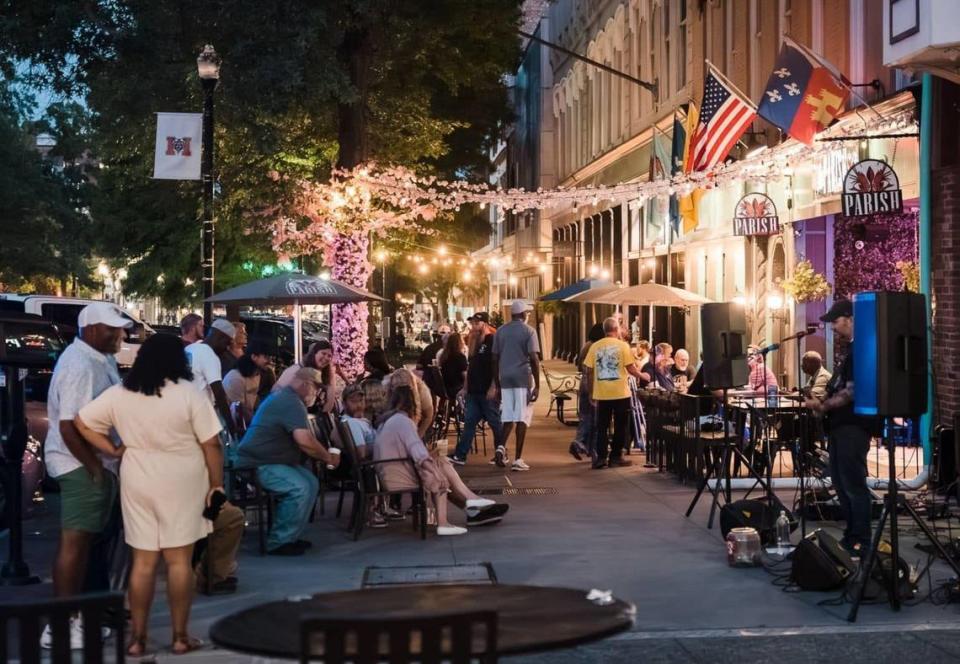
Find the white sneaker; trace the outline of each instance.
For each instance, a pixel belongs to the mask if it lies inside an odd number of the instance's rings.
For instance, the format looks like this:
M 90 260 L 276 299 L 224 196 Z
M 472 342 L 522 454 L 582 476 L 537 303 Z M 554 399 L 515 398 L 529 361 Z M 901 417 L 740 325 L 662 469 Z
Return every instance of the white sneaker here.
M 477 499 L 471 499 L 466 501 L 465 508 L 465 513 L 469 516 L 474 516 L 479 513 L 483 509 L 496 504 L 493 500 L 482 498 Z
M 511 467 L 513 471 L 529 471 L 530 467 L 521 459 L 516 459 L 513 463 Z
M 496 448 L 495 453 L 494 461 L 496 465 L 502 467 L 507 467 L 508 459 L 505 447 L 501 445 Z
M 450 525 L 452 526 L 437 526 L 437 534 L 440 536 L 456 536 L 465 534 L 468 532 L 466 528 Z
M 71 650 L 82 650 L 84 645 L 84 629 L 82 619 L 73 616 L 70 621 L 70 646 Z M 50 625 L 48 624 L 41 635 L 40 644 L 43 649 L 52 649 L 53 641 L 52 631 Z M 112 630 L 105 626 L 101 628 L 101 637 L 104 641 L 111 636 Z

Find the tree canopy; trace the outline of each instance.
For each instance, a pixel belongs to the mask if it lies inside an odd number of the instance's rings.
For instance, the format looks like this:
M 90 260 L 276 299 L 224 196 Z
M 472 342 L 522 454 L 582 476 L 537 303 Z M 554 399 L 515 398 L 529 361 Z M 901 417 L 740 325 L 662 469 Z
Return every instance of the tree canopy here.
M 353 136 L 369 158 L 445 175 L 485 173 L 487 143 L 510 118 L 503 77 L 516 66 L 519 46 L 516 35 L 520 0 L 275 0 L 225 0 L 200 4 L 169 0 L 7 1 L 0 18 L 0 71 L 39 87 L 84 100 L 71 111 L 83 117 L 87 133 L 63 136 L 64 150 L 74 151 L 77 137 L 102 166 L 89 193 L 89 234 L 95 251 L 129 268 L 128 291 L 160 295 L 169 303 L 191 300 L 200 281 L 199 254 L 200 183 L 151 180 L 155 111 L 199 112 L 202 101 L 195 60 L 204 43 L 212 43 L 222 58 L 221 83 L 216 93 L 217 255 L 218 289 L 255 276 L 262 266 L 275 263 L 269 236 L 273 219 L 290 208 L 293 182 L 302 179 L 326 179 L 344 148 L 343 107 L 351 107 L 362 120 L 362 135 Z M 361 76 L 343 55 L 362 36 Z M 3 160 L 11 165 L 18 156 L 11 151 Z

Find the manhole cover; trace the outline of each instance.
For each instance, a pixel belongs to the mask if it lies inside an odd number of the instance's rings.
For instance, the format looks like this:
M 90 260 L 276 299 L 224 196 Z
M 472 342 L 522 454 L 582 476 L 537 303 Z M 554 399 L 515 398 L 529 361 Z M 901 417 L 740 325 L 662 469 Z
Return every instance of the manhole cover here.
M 546 488 L 542 487 L 534 488 L 506 487 L 500 488 L 473 488 L 474 493 L 481 495 L 503 495 L 507 496 L 514 495 L 551 495 L 558 494 L 557 488 Z
M 427 566 L 379 567 L 369 567 L 365 569 L 362 584 L 363 588 L 381 586 L 437 584 L 497 584 L 497 579 L 491 563 L 484 562 L 472 564 Z

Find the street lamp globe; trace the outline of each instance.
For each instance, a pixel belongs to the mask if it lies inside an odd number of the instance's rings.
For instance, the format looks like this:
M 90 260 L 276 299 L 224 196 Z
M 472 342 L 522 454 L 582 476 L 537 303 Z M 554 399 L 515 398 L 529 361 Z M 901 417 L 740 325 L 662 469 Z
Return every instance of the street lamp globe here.
M 197 58 L 197 65 L 199 77 L 204 80 L 218 80 L 220 71 L 221 60 L 219 56 L 212 45 L 206 44 Z
M 777 310 L 781 309 L 784 305 L 784 299 L 780 294 L 774 293 L 767 296 L 767 307 L 772 310 Z

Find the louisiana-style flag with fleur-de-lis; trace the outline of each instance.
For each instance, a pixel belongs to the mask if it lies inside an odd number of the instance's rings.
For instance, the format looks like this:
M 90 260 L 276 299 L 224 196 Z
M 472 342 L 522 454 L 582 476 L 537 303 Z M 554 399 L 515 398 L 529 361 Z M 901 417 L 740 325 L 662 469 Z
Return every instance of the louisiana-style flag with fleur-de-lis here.
M 826 128 L 843 112 L 849 92 L 846 79 L 834 66 L 808 49 L 790 39 L 786 38 L 763 93 L 763 97 L 758 106 L 757 114 L 781 129 L 791 137 L 808 145 L 812 145 L 816 133 Z

